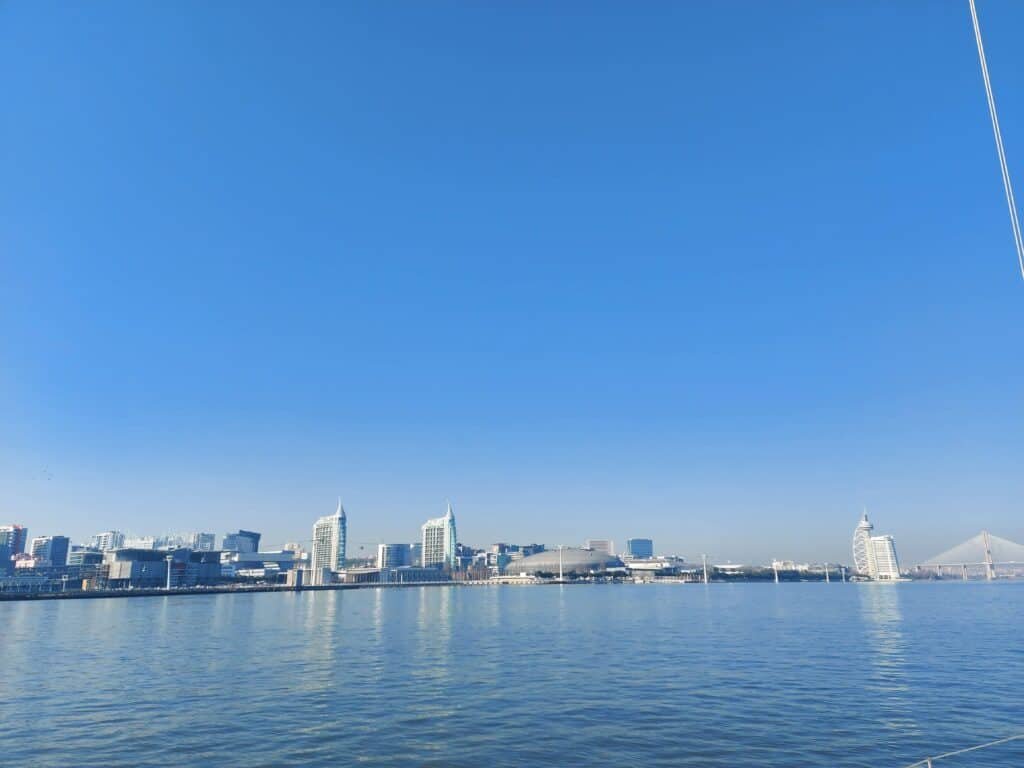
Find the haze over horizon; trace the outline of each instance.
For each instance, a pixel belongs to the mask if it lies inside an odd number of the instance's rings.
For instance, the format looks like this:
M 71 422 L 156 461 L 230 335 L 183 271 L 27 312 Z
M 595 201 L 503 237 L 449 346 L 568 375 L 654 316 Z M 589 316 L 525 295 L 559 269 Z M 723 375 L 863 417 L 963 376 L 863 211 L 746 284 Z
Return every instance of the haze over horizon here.
M 851 533 L 864 506 L 908 566 L 986 529 L 1023 542 L 1024 287 L 1018 275 L 968 14 L 961 3 L 793 2 L 718 5 L 370 4 L 277 6 L 273 3 L 0 5 L 0 138 L 5 180 L 0 193 L 0 521 L 80 540 L 110 527 L 141 534 L 255 528 L 269 545 L 308 538 L 311 525 L 343 496 L 352 546 L 416 539 L 420 524 L 453 501 L 461 541 L 580 545 L 585 538 L 653 537 L 657 550 L 745 563 L 782 558 L 849 563 Z M 988 0 L 979 7 L 1012 174 L 1024 159 L 1024 50 L 1017 42 L 1024 5 Z

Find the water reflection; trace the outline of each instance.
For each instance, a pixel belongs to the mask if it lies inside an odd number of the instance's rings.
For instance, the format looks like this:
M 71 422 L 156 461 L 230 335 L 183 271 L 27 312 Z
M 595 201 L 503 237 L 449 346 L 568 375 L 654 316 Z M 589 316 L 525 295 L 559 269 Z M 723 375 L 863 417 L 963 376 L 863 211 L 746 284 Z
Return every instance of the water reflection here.
M 384 639 L 384 589 L 373 589 L 372 623 L 374 638 L 378 648 Z
M 567 628 L 567 623 L 569 619 L 567 611 L 567 597 L 566 592 L 570 587 L 565 584 L 560 584 L 556 587 L 558 591 L 557 596 L 557 613 L 558 625 L 560 632 L 564 632 Z
M 2 632 L 0 632 L 0 646 L 4 667 L 8 670 L 8 674 L 0 675 L 0 702 L 15 700 L 18 687 L 22 685 L 15 672 L 25 672 L 31 670 L 34 662 L 33 656 L 37 653 L 45 659 L 46 645 L 50 632 L 40 633 L 39 628 L 53 623 L 52 617 L 40 618 L 43 611 L 48 608 L 52 614 L 56 603 L 15 602 L 0 604 L 0 617 L 2 617 Z M 39 679 L 45 681 L 48 675 L 40 675 Z
M 416 634 L 416 656 L 418 660 L 416 674 L 425 685 L 441 688 L 449 683 L 451 672 L 452 613 L 453 609 L 452 594 L 454 587 L 420 587 Z
M 481 630 L 488 633 L 500 631 L 502 624 L 502 608 L 503 604 L 502 599 L 507 590 L 499 589 L 492 589 L 480 609 L 480 617 L 483 625 Z
M 308 690 L 312 693 L 327 693 L 334 687 L 337 670 L 338 635 L 342 625 L 343 592 L 331 591 L 305 593 L 305 610 L 304 625 L 306 641 L 305 646 L 305 668 L 314 673 L 307 676 Z
M 439 766 L 628 765 L 717 768 L 905 765 L 927 754 L 1014 732 L 1024 674 L 1020 637 L 1024 589 L 983 585 L 749 585 L 671 587 L 447 587 L 72 601 L 57 604 L 0 602 L 0 657 L 15 674 L 0 680 L 0 762 L 4 765 L 158 765 L 170 750 L 204 764 L 238 765 L 239 744 L 249 749 L 247 764 L 261 768 L 281 766 Z M 1009 747 L 947 761 L 950 768 L 1024 766 Z M 977 603 L 998 591 L 1001 610 Z
M 870 667 L 867 686 L 876 697 L 878 707 L 883 717 L 882 726 L 902 731 L 916 730 L 917 726 L 910 690 L 907 662 L 907 645 L 903 630 L 903 616 L 900 604 L 900 589 L 897 585 L 875 584 L 861 584 L 858 589 Z

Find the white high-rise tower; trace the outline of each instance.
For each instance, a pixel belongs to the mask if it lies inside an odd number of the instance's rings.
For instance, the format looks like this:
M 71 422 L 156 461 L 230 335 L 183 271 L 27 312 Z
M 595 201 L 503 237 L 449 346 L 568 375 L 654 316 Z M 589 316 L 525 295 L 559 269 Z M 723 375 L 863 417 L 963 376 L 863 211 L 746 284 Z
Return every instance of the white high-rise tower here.
M 314 572 L 326 568 L 332 571 L 338 571 L 343 569 L 346 556 L 347 522 L 346 514 L 339 498 L 336 512 L 332 515 L 319 518 L 313 528 L 312 556 L 311 562 Z
M 864 575 L 870 575 L 871 539 L 874 526 L 868 521 L 866 510 L 854 532 L 852 545 L 854 566 L 858 573 Z
M 892 581 L 899 580 L 901 575 L 893 537 L 888 535 L 874 536 L 872 524 L 868 520 L 866 511 L 854 532 L 853 541 L 853 557 L 856 570 L 861 575 L 877 581 Z
M 422 565 L 426 567 L 442 565 L 447 565 L 456 568 L 456 546 L 457 540 L 455 519 L 450 502 L 448 502 L 446 516 L 428 520 L 422 527 Z

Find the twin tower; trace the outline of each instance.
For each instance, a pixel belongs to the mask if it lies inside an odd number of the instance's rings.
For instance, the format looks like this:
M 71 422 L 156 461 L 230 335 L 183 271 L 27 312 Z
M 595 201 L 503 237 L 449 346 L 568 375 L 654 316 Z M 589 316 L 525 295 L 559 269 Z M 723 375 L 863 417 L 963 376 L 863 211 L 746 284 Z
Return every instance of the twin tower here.
M 345 565 L 347 538 L 347 516 L 339 498 L 335 513 L 318 519 L 313 527 L 311 566 L 317 573 L 326 568 L 333 571 L 343 570 Z M 441 517 L 428 520 L 421 526 L 422 548 L 420 557 L 422 566 L 448 566 L 453 568 L 457 567 L 457 536 L 455 518 L 451 506 L 448 502 L 446 514 Z

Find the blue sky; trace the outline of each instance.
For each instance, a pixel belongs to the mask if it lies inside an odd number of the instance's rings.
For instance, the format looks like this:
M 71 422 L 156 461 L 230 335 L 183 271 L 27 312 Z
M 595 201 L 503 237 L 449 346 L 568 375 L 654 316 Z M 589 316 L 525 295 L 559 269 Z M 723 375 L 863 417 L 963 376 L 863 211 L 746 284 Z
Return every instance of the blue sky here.
M 260 529 L 268 546 L 302 538 L 341 493 L 356 546 L 417 537 L 419 524 L 452 498 L 463 542 L 484 545 L 497 540 L 577 543 L 588 537 L 653 536 L 658 550 L 742 561 L 782 557 L 849 560 L 849 536 L 863 505 L 909 563 L 945 549 L 983 528 L 1024 541 L 1024 286 L 1016 266 L 966 2 L 735 2 L 723 3 L 24 3 L 0 5 L 0 432 L 0 517 L 29 525 L 30 534 Z M 1011 0 L 984 0 L 979 7 L 1012 172 L 1024 162 L 1024 54 L 1016 39 L 1024 8 Z

